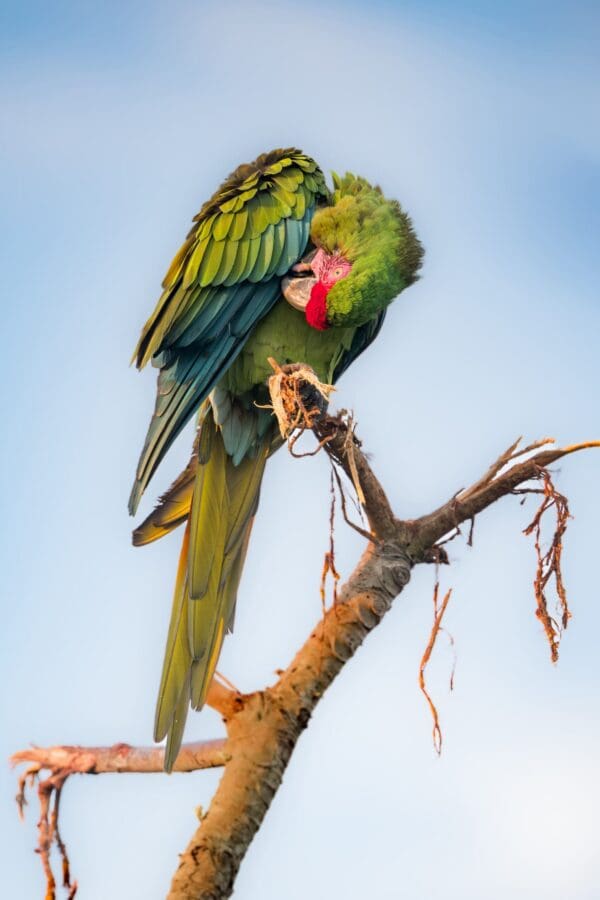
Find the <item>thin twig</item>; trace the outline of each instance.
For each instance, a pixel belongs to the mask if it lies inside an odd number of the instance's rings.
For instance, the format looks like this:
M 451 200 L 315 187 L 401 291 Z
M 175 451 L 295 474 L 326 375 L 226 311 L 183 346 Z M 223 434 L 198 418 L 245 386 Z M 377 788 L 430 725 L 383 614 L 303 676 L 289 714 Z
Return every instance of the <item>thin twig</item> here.
M 375 540 L 373 534 L 355 523 L 349 517 L 347 510 L 346 497 L 344 488 L 342 483 L 341 478 L 335 463 L 332 459 L 331 462 L 332 470 L 336 479 L 340 497 L 342 512 L 345 521 L 350 527 L 367 540 L 371 541 Z
M 324 557 L 324 561 L 321 576 L 320 590 L 321 602 L 323 614 L 325 614 L 327 608 L 326 599 L 326 583 L 327 575 L 331 572 L 333 579 L 333 604 L 337 605 L 338 600 L 337 587 L 340 577 L 335 564 L 335 541 L 334 537 L 335 527 L 335 486 L 333 468 L 332 469 L 330 476 L 330 494 L 331 498 L 330 503 L 329 528 L 329 548 Z
M 471 487 L 463 491 L 433 512 L 411 522 L 410 527 L 412 538 L 410 545 L 410 553 L 417 558 L 429 551 L 432 546 L 451 530 L 468 521 L 502 497 L 512 493 L 518 486 L 532 480 L 538 480 L 543 469 L 565 456 L 586 449 L 600 447 L 600 441 L 590 441 L 559 448 L 542 450 L 527 460 L 516 463 L 500 474 L 498 474 L 507 462 L 507 455 L 516 445 L 511 446 L 488 471 L 484 477 L 480 479 Z
M 344 444 L 344 452 L 347 459 L 353 483 L 359 503 L 363 508 L 365 505 L 365 496 L 361 484 L 355 457 L 356 437 L 353 417 L 350 413 L 347 420 L 347 431 Z
M 439 609 L 438 605 L 439 582 L 436 581 L 433 598 L 434 612 L 434 619 L 428 642 L 421 660 L 419 670 L 419 686 L 425 697 L 432 715 L 433 723 L 432 737 L 436 754 L 441 755 L 443 738 L 439 722 L 438 711 L 426 687 L 425 671 L 431 657 L 441 626 L 442 620 L 452 593 L 452 589 L 448 590 Z M 454 665 L 451 676 L 451 689 L 453 685 Z

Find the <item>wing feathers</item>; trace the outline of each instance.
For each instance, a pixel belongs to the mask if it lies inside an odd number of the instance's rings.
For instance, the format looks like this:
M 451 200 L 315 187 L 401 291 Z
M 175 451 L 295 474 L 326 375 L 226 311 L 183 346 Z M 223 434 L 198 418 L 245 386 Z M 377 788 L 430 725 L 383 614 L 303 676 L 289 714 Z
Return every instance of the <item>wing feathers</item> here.
M 323 176 L 315 163 L 299 151 L 291 149 L 273 152 L 257 159 L 252 165 L 240 167 L 221 187 L 195 218 L 196 224 L 173 260 L 164 281 L 166 295 L 160 299 L 156 310 L 146 324 L 136 351 L 137 364 L 141 367 L 154 355 L 160 351 L 167 329 L 155 334 L 155 326 L 161 317 L 161 308 L 171 305 L 178 281 L 185 291 L 199 279 L 202 285 L 213 283 L 212 278 L 219 274 L 222 250 L 218 246 L 230 242 L 238 244 L 247 238 L 253 239 L 261 236 L 270 224 L 275 225 L 293 215 L 299 219 L 303 218 L 305 207 L 328 195 Z M 177 316 L 176 309 L 168 320 L 172 322 Z
M 155 509 L 133 533 L 133 546 L 141 546 L 155 541 L 183 523 L 187 518 L 190 510 L 196 472 L 198 465 L 196 453 L 194 453 L 187 467 L 169 489 L 159 500 Z
M 137 477 L 129 507 L 134 512 L 140 497 L 161 458 L 194 411 L 238 355 L 253 326 L 266 314 L 279 295 L 279 277 L 298 261 L 306 246 L 315 203 L 328 195 L 323 176 L 315 163 L 296 149 L 286 149 L 263 155 L 250 165 L 240 167 L 221 187 L 195 218 L 195 225 L 170 266 L 158 305 L 145 326 L 134 356 L 139 368 L 151 359 L 160 369 L 156 408 L 138 466 Z

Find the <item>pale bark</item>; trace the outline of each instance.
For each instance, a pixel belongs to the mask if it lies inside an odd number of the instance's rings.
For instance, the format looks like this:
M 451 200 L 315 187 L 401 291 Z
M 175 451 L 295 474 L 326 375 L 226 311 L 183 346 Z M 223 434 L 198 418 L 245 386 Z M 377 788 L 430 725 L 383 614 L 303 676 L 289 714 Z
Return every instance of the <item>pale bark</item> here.
M 64 745 L 46 748 L 32 747 L 14 754 L 11 758 L 11 764 L 29 763 L 40 768 L 55 771 L 62 770 L 72 774 L 155 773 L 164 771 L 164 748 L 160 746 L 146 747 L 134 747 L 122 742 L 111 746 L 101 747 L 85 747 Z M 224 766 L 229 759 L 226 738 L 209 741 L 183 744 L 173 771 L 188 772 L 203 769 Z

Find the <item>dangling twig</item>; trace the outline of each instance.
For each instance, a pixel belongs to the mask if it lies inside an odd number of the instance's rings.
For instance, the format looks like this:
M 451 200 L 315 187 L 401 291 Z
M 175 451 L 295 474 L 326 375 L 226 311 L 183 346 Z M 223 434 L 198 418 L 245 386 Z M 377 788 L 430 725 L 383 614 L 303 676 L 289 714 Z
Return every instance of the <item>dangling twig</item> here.
M 543 483 L 543 489 L 515 489 L 515 493 L 532 493 L 541 494 L 543 499 L 532 521 L 524 530 L 526 536 L 533 534 L 537 561 L 534 589 L 536 604 L 536 615 L 541 622 L 549 644 L 552 663 L 558 661 L 560 640 L 563 632 L 567 627 L 571 615 L 562 573 L 562 561 L 563 539 L 570 516 L 567 498 L 556 490 L 550 472 L 543 467 L 539 473 Z M 556 525 L 550 546 L 546 553 L 541 552 L 541 532 L 543 515 L 553 507 L 556 515 Z M 549 614 L 546 593 L 547 586 L 552 577 L 554 581 L 558 604 L 559 621 Z
M 340 579 L 340 575 L 336 568 L 335 559 L 335 541 L 334 537 L 335 525 L 335 487 L 333 469 L 330 475 L 330 493 L 331 499 L 330 504 L 329 527 L 329 548 L 324 557 L 323 569 L 321 575 L 320 592 L 323 615 L 327 610 L 326 599 L 326 579 L 328 574 L 331 573 L 333 578 L 333 606 L 337 605 L 338 599 L 337 586 Z
M 333 460 L 331 460 L 332 471 L 336 480 L 340 496 L 342 513 L 345 521 L 350 527 L 363 537 L 370 541 L 374 541 L 374 537 L 372 533 L 358 525 L 350 519 L 347 510 L 345 490 L 339 473 Z
M 439 581 L 436 580 L 433 597 L 434 613 L 434 619 L 428 642 L 420 663 L 419 672 L 419 686 L 427 701 L 433 720 L 433 728 L 432 733 L 434 748 L 437 754 L 441 755 L 443 738 L 437 709 L 426 687 L 425 671 L 430 659 L 439 633 L 441 629 L 441 623 L 452 593 L 452 589 L 448 590 L 440 606 L 438 608 Z M 455 666 L 454 662 L 450 679 L 450 686 L 453 690 Z M 452 647 L 454 647 L 454 639 L 449 635 Z

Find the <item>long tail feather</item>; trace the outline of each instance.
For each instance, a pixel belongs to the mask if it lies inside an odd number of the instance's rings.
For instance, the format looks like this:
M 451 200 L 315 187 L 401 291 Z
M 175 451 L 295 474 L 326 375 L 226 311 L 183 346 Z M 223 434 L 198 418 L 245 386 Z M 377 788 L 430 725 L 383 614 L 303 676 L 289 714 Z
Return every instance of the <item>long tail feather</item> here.
M 233 631 L 234 624 L 237 593 L 246 556 L 253 524 L 254 520 L 254 515 L 248 522 L 235 558 L 227 570 L 224 565 L 224 580 L 222 588 L 224 599 L 224 604 L 223 609 L 225 616 L 227 634 Z
M 199 710 L 204 704 L 217 663 L 225 634 L 232 629 L 237 592 L 259 495 L 264 468 L 271 446 L 271 433 L 266 434 L 253 457 L 246 457 L 236 466 L 226 450 L 210 410 L 202 424 L 193 486 L 189 483 L 190 465 L 163 499 L 163 505 L 138 529 L 144 538 L 155 529 L 164 533 L 184 516 L 185 505 L 191 500 L 175 586 L 172 614 L 156 711 L 155 739 L 160 740 L 167 734 L 166 769 L 171 770 L 181 743 L 188 705 Z
M 180 555 L 173 599 L 173 604 L 155 716 L 154 739 L 159 742 L 166 736 L 172 725 L 174 712 L 178 705 L 183 684 L 188 681 L 192 658 L 189 650 L 188 633 L 188 611 L 189 599 L 187 585 L 187 573 L 190 525 L 188 520 Z M 186 701 L 186 708 L 189 697 L 189 692 Z
M 190 674 L 187 675 L 174 711 L 172 723 L 168 735 L 165 749 L 164 770 L 170 774 L 180 750 L 189 707 L 190 689 Z

